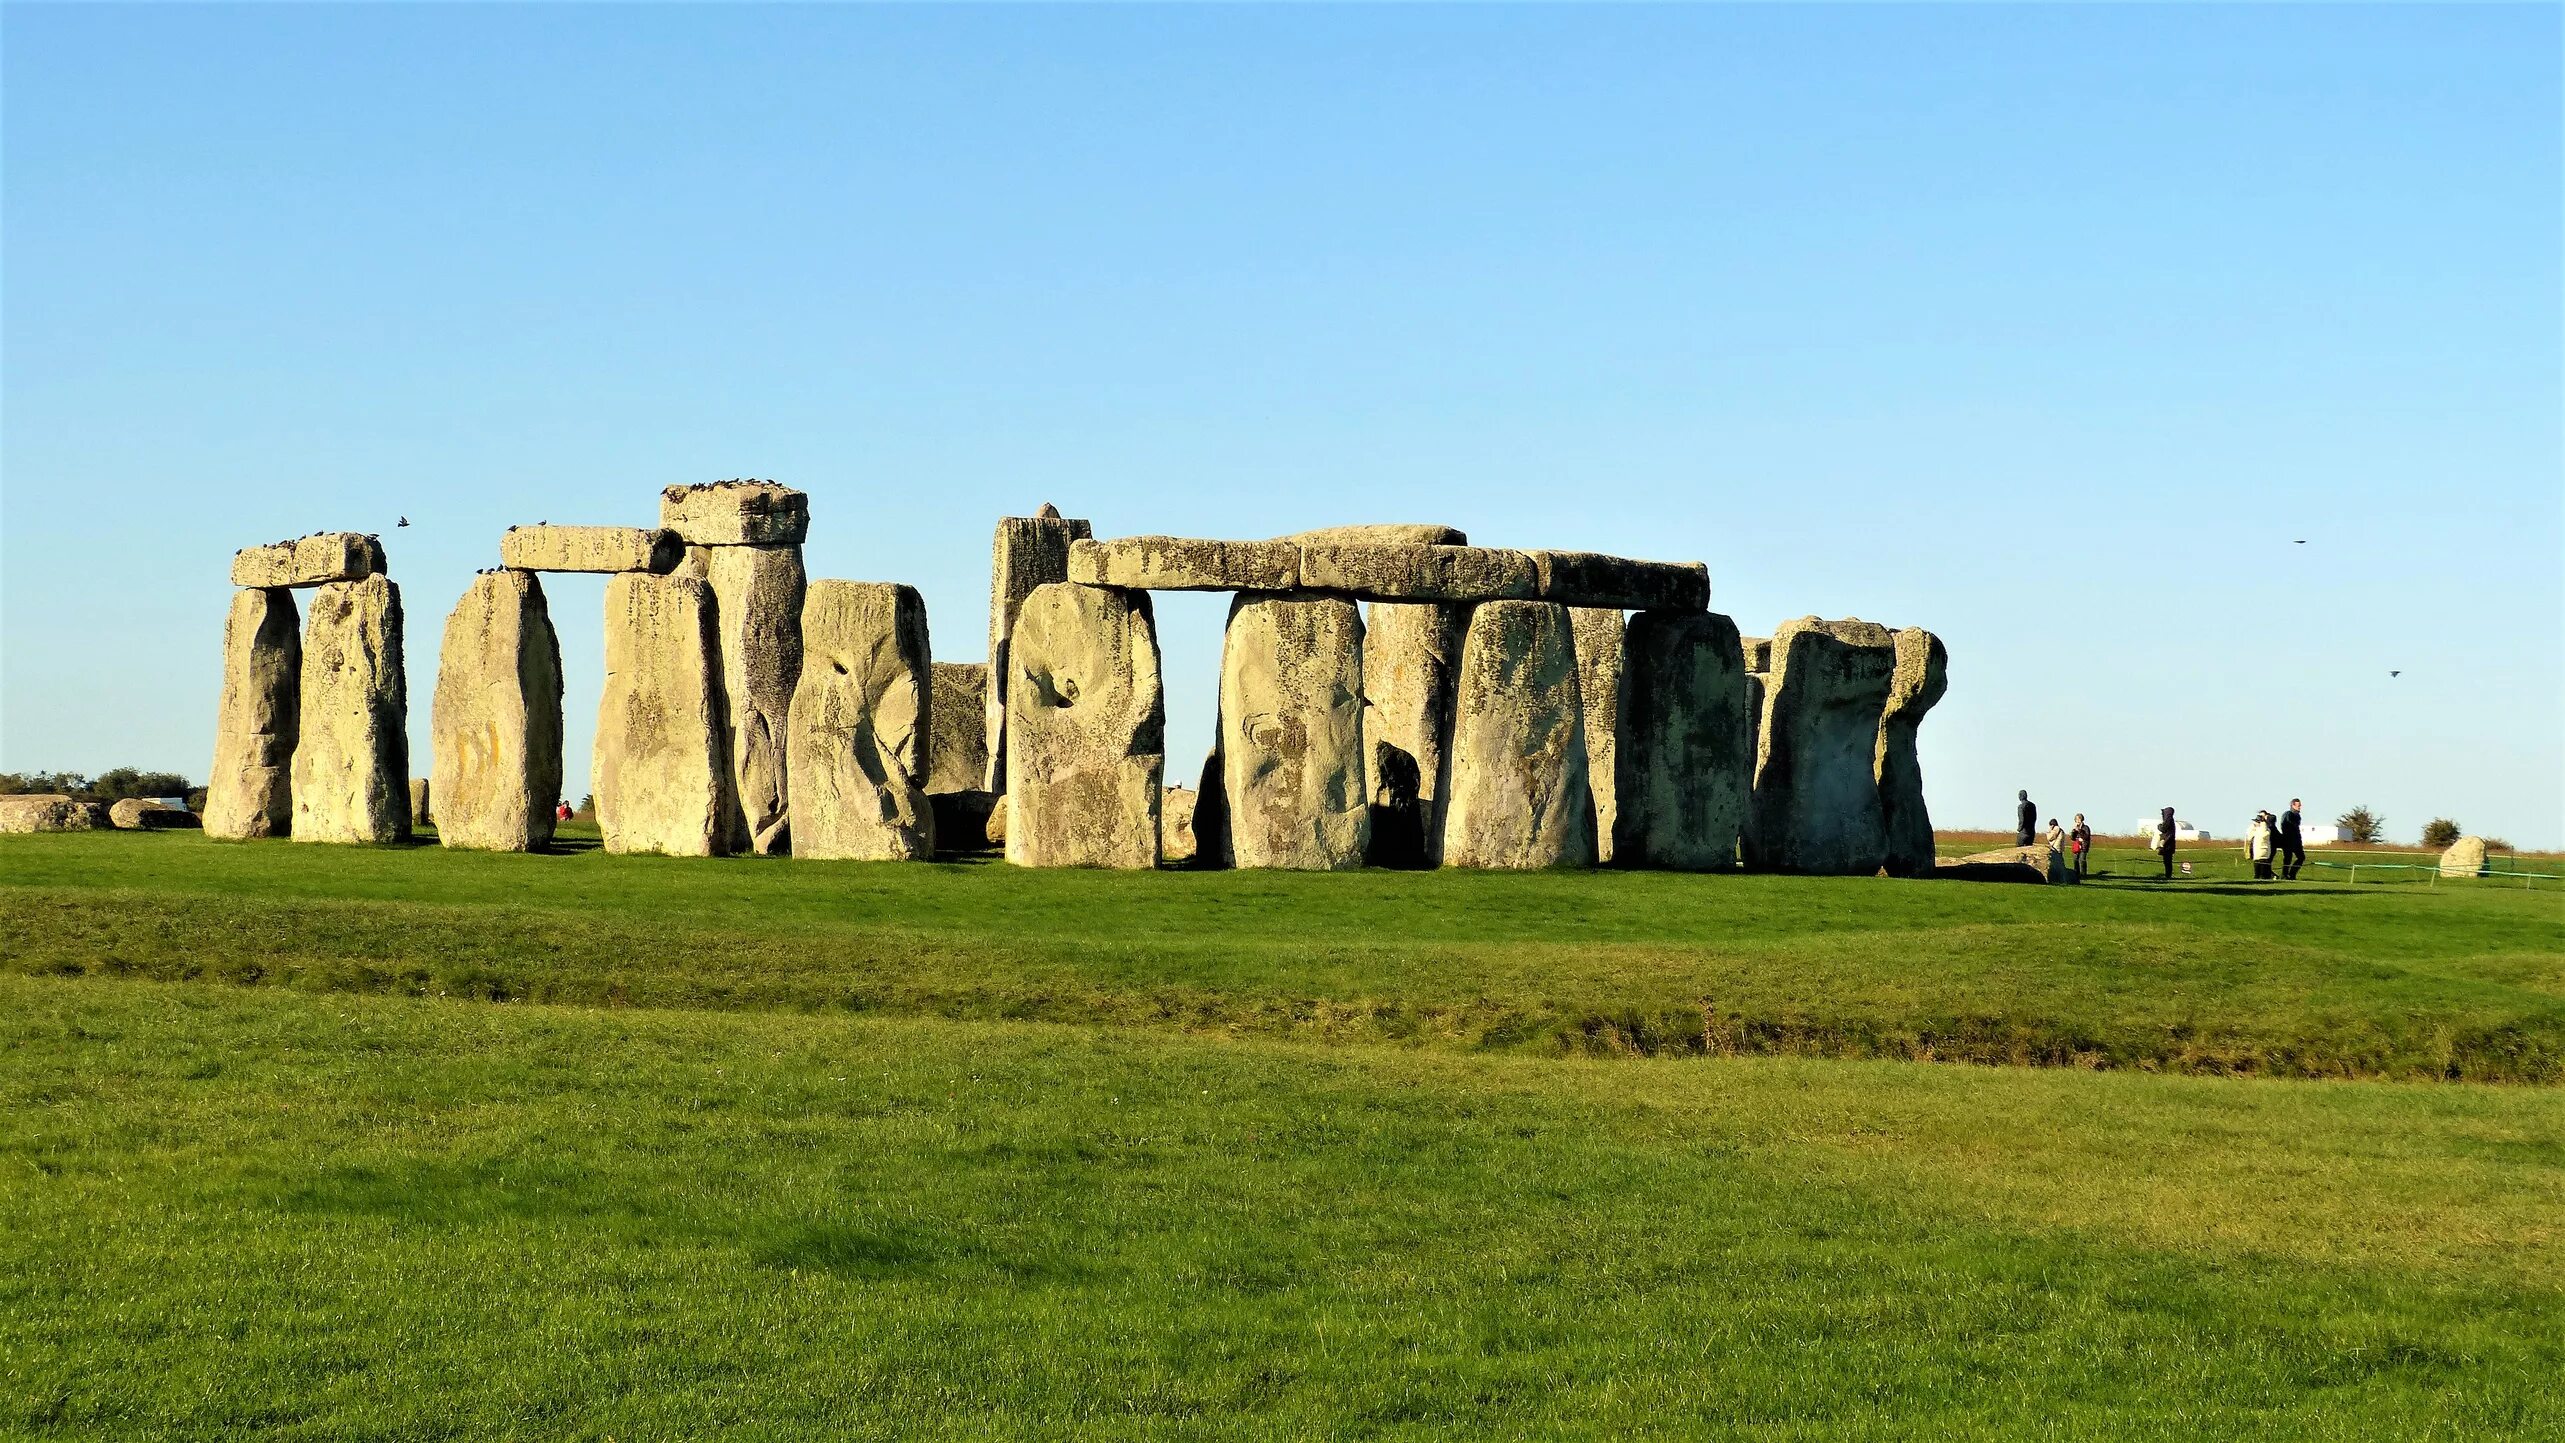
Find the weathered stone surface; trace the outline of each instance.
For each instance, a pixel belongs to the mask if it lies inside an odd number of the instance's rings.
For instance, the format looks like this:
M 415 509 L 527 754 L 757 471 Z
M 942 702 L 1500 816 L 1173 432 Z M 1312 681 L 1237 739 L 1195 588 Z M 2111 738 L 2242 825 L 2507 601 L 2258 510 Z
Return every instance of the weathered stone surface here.
M 882 861 L 926 859 L 935 851 L 934 818 L 926 788 L 933 701 L 926 605 L 915 588 L 897 584 L 823 580 L 810 584 L 801 622 L 802 669 L 791 700 L 786 764 L 793 781 L 793 850 L 796 857 Z
M 1365 728 L 1371 751 L 1372 864 L 1387 866 L 1422 866 L 1431 859 L 1430 831 L 1451 726 L 1454 682 L 1471 609 L 1463 604 L 1374 602 L 1368 606 L 1364 654 Z
M 314 593 L 303 644 L 298 703 L 298 740 L 292 760 L 292 838 L 298 842 L 387 843 L 406 839 L 410 832 L 406 686 L 402 609 L 398 585 L 378 575 L 324 585 Z
M 1295 533 L 1276 539 L 1297 543 L 1384 545 L 1438 545 L 1463 546 L 1467 544 L 1467 535 L 1458 528 L 1432 524 L 1377 523 L 1334 526 Z
M 1502 601 L 1481 605 L 1472 616 L 1457 677 L 1454 724 L 1440 791 L 1439 860 L 1446 866 L 1516 869 L 1592 866 L 1597 855 L 1572 622 L 1565 607 L 1550 603 Z
M 1299 584 L 1305 589 L 1330 591 L 1374 600 L 1468 602 L 1501 599 L 1531 599 L 1537 594 L 1537 576 L 1531 557 L 1519 551 L 1450 545 L 1392 545 L 1311 543 L 1300 547 Z
M 927 799 L 933 819 L 933 837 L 937 855 L 957 855 L 984 852 L 1002 843 L 1003 823 L 992 824 L 992 819 L 1002 814 L 1004 800 L 984 790 L 971 789 L 940 793 L 930 792 Z
M 690 547 L 682 573 L 708 582 L 714 595 L 720 667 L 725 690 L 726 742 L 732 765 L 724 850 L 769 855 L 785 851 L 789 843 L 789 768 L 784 739 L 787 715 L 803 665 L 802 621 L 806 584 L 800 546 L 740 544 Z
M 932 795 L 984 790 L 988 769 L 986 707 L 989 672 L 985 663 L 932 663 L 931 729 L 928 746 L 929 766 L 926 790 Z
M 1941 859 L 1911 875 L 1928 875 L 1957 880 L 2017 880 L 2022 878 L 2008 873 L 2026 874 L 2028 879 L 2057 885 L 2071 884 L 2076 881 L 2064 853 L 2050 848 L 2043 842 L 2028 846 L 2008 847 L 1952 859 Z
M 1227 806 L 1224 751 L 1216 740 L 1223 730 L 1221 720 L 1215 715 L 1215 743 L 1199 771 L 1190 821 L 1194 849 L 1188 863 L 1194 870 L 1221 870 L 1234 865 L 1230 849 L 1229 810 Z
M 1090 523 L 1081 519 L 1064 519 L 1047 502 L 1036 516 L 1001 518 L 993 540 L 990 614 L 989 685 L 986 702 L 985 731 L 988 760 L 987 789 L 1002 794 L 1007 790 L 1004 733 L 1008 639 L 1023 600 L 1038 586 L 1067 581 L 1070 545 L 1091 535 Z
M 1740 840 L 1740 856 L 1750 864 L 1760 854 L 1754 833 L 1755 821 L 1750 789 L 1759 778 L 1768 714 L 1769 688 L 1772 648 L 1770 638 L 1741 637 L 1741 651 L 1746 674 L 1747 702 L 1750 732 L 1749 775 L 1749 801 Z
M 805 541 L 809 524 L 806 494 L 771 482 L 744 479 L 666 488 L 661 495 L 660 525 L 695 546 L 765 545 L 796 546 Z
M 169 807 L 159 801 L 143 798 L 126 798 L 116 802 L 108 809 L 109 821 L 114 828 L 121 830 L 171 830 L 200 828 L 202 819 L 187 811 Z
M 2439 875 L 2445 877 L 2473 877 L 2485 873 L 2489 868 L 2487 843 L 2483 837 L 2463 836 L 2442 853 L 2439 864 Z
M 409 782 L 410 807 L 413 829 L 422 825 L 434 825 L 433 811 L 430 804 L 431 792 L 431 779 L 413 777 Z
M 1069 548 L 1068 579 L 1076 583 L 1145 590 L 1288 591 L 1297 585 L 1300 549 L 1288 541 L 1225 541 L 1137 535 L 1104 541 L 1079 540 Z
M 431 712 L 432 768 L 428 789 L 436 801 L 435 823 L 441 845 L 460 849 L 534 851 L 551 843 L 557 803 L 561 800 L 565 727 L 562 672 L 557 638 L 540 581 L 526 570 L 502 570 L 478 574 L 447 620 Z
M 1024 600 L 1010 640 L 1005 688 L 1008 795 L 1006 858 L 1017 865 L 1154 869 L 1160 854 L 1164 725 L 1159 656 L 1147 593 L 1061 583 L 1039 587 Z
M 282 588 L 240 590 L 233 595 L 225 630 L 223 682 L 214 753 L 203 812 L 208 834 L 225 840 L 285 836 L 292 825 L 291 770 L 297 740 L 301 673 L 300 618 L 291 592 Z
M 1936 863 L 1934 835 L 1923 791 L 1916 735 L 1924 716 L 1947 691 L 1947 653 L 1939 638 L 1920 628 L 1901 628 L 1894 633 L 1895 667 L 1877 735 L 1874 769 L 1880 799 L 1886 847 L 1882 865 L 1891 875 L 1908 876 L 1930 870 Z
M 1706 611 L 1711 588 L 1705 564 L 1652 562 L 1592 553 L 1538 550 L 1528 553 L 1534 567 L 1539 598 L 1581 609 Z
M 380 574 L 386 570 L 385 552 L 376 536 L 334 531 L 243 549 L 235 553 L 231 574 L 234 586 L 250 588 L 308 587 Z
M 0 834 L 17 834 L 101 830 L 112 825 L 107 807 L 94 802 L 78 801 L 61 794 L 0 794 Z
M 709 584 L 695 577 L 624 573 L 607 582 L 604 635 L 605 678 L 591 772 L 597 820 L 608 852 L 708 856 L 727 850 L 731 776 L 714 597 Z
M 1734 867 L 1750 798 L 1755 723 L 1740 641 L 1733 620 L 1711 612 L 1649 611 L 1630 617 L 1626 631 L 1618 720 L 1613 860 L 1621 866 L 1683 870 L 1720 870 Z
M 1579 672 L 1579 693 L 1583 708 L 1583 731 L 1588 764 L 1589 786 L 1594 800 L 1597 855 L 1603 864 L 1613 861 L 1620 697 L 1624 663 L 1625 621 L 1618 609 L 1570 607 L 1570 614 Z
M 1230 860 L 1235 867 L 1341 871 L 1363 865 L 1369 838 L 1369 798 L 1363 726 L 1363 627 L 1355 602 L 1337 598 L 1249 592 L 1233 603 L 1224 642 L 1219 705 Z
M 1181 786 L 1167 786 L 1164 791 L 1161 808 L 1161 864 L 1172 867 L 1189 864 L 1195 857 L 1197 845 L 1193 827 L 1198 791 Z
M 1828 875 L 1874 875 L 1885 861 L 1887 841 L 1875 769 L 1877 735 L 1897 663 L 1893 637 L 1887 628 L 1859 620 L 1825 621 L 1809 617 L 1783 624 L 1771 639 L 1772 665 L 1753 796 L 1750 863 L 1765 870 Z
M 510 527 L 501 540 L 501 565 L 521 570 L 580 573 L 673 572 L 685 558 L 685 543 L 674 530 L 610 526 L 542 525 Z

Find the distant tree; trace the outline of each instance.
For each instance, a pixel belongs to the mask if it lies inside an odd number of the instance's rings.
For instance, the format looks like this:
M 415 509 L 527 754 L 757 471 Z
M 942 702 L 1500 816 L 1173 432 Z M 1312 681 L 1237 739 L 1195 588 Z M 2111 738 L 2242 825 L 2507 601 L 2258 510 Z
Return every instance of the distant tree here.
M 135 797 L 156 798 L 182 796 L 192 790 L 192 782 L 176 773 L 143 771 L 130 767 L 118 767 L 101 774 L 90 784 L 91 800 L 110 802 Z
M 2422 846 L 2433 849 L 2445 849 L 2456 842 L 2462 833 L 2458 823 L 2449 818 L 2438 818 L 2427 823 L 2421 834 Z
M 83 774 L 68 772 L 58 773 L 36 772 L 32 773 L 0 773 L 0 794 L 63 794 L 84 798 L 91 787 L 90 779 Z
M 2348 830 L 2354 842 L 2374 843 L 2383 839 L 2384 819 L 2362 804 L 2336 818 L 2337 825 Z
M 593 813 L 595 801 L 593 793 L 584 794 L 576 810 L 580 813 Z

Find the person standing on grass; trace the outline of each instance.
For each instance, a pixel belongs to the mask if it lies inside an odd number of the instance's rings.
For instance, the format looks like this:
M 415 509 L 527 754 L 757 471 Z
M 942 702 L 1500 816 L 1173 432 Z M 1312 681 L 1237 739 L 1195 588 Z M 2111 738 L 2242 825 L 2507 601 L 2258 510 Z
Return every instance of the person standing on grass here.
M 2048 820 L 2043 839 L 2050 854 L 2048 866 L 2052 874 L 2065 868 L 2067 864 L 2066 852 L 2067 846 L 2066 833 L 2054 817 Z
M 2024 789 L 2017 793 L 2018 798 L 2017 817 L 2017 845 L 2026 847 L 2033 844 L 2037 815 L 2037 809 Z
M 2279 818 L 2278 839 L 2283 879 L 2294 881 L 2306 860 L 2302 828 L 2302 799 L 2292 798 L 2287 811 Z
M 2087 877 L 2092 841 L 2092 834 L 2083 814 L 2075 814 L 2074 825 L 2068 833 L 2068 847 L 2074 876 L 2080 881 Z
M 2171 880 L 2174 874 L 2175 856 L 2175 834 L 2176 828 L 2174 807 L 2163 807 L 2152 840 L 2154 849 L 2159 854 L 2162 864 L 2164 880 Z
M 2271 814 L 2266 810 L 2257 812 L 2250 824 L 2246 841 L 2246 853 L 2252 864 L 2252 875 L 2255 880 L 2271 880 L 2274 837 Z

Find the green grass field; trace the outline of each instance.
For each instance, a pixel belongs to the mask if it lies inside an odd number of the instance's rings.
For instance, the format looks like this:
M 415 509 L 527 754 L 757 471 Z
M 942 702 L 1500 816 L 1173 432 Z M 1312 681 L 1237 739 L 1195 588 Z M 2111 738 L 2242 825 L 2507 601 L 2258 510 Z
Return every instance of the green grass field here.
M 991 864 L 916 866 L 463 855 L 98 833 L 0 841 L 0 1434 L 53 1438 L 1752 1436 L 1758 1438 L 2558 1438 L 2565 1418 L 2565 890 L 2106 880 L 2077 889 L 1762 877 L 1025 873 Z

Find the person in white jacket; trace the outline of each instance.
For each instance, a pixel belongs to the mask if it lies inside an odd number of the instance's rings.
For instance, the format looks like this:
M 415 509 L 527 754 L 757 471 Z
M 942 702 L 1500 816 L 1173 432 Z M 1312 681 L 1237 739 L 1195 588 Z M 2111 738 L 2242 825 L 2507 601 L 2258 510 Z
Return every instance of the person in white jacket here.
M 2258 812 L 2251 822 L 2246 841 L 2247 854 L 2253 865 L 2253 875 L 2256 880 L 2271 880 L 2273 875 L 2272 860 L 2274 852 L 2273 817 L 2267 810 Z

